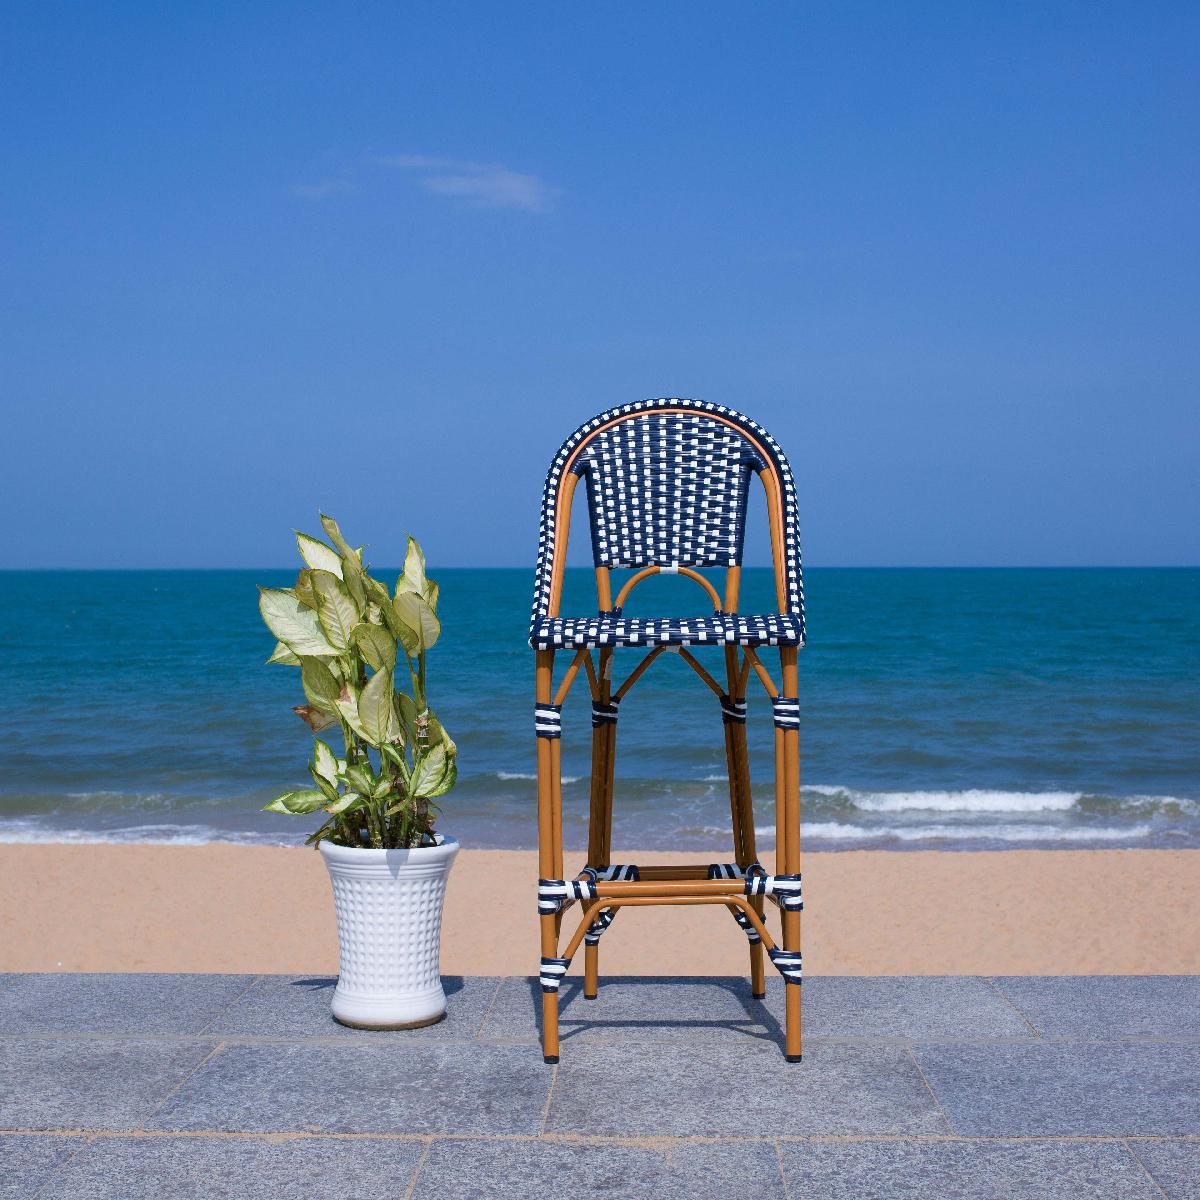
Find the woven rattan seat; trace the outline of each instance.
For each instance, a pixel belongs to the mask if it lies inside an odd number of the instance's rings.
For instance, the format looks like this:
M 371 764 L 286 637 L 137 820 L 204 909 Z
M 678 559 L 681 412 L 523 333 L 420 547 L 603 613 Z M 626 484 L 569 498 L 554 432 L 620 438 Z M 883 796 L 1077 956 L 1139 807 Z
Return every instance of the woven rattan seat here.
M 545 486 L 529 643 L 536 652 L 534 724 L 537 741 L 539 857 L 537 908 L 540 924 L 543 1051 L 547 1063 L 559 1061 L 558 992 L 575 954 L 584 949 L 584 998 L 598 997 L 600 943 L 622 906 L 707 905 L 728 909 L 749 944 L 752 994 L 764 998 L 766 957 L 785 979 L 787 1061 L 800 1062 L 800 922 L 803 903 L 799 863 L 799 708 L 797 656 L 806 639 L 795 489 L 790 468 L 779 446 L 761 426 L 729 408 L 690 400 L 662 398 L 611 409 L 586 422 L 563 444 L 551 465 Z M 734 861 L 661 866 L 611 862 L 614 767 L 622 698 L 653 663 L 681 659 L 713 692 L 724 729 Z M 571 879 L 564 874 L 561 750 L 564 703 L 576 679 L 586 677 L 591 696 L 592 758 L 587 864 Z M 768 693 L 775 740 L 775 863 L 770 872 L 758 860 L 747 748 L 747 686 L 752 676 Z M 777 613 L 750 615 L 737 613 L 748 492 L 755 477 L 762 483 L 771 539 Z M 580 485 L 586 494 L 597 591 L 597 614 L 572 617 L 559 614 L 573 498 Z M 644 578 L 657 574 L 679 574 L 706 592 L 712 611 L 697 617 L 625 616 L 627 596 Z M 614 661 L 632 648 L 644 653 L 618 685 Z M 778 687 L 756 650 L 777 647 L 781 680 Z M 576 904 L 582 912 L 572 935 L 561 942 L 563 916 Z M 553 683 L 555 656 L 562 651 L 571 659 L 557 687 Z M 768 903 L 781 912 L 777 937 L 765 924 Z
M 803 619 L 793 614 L 748 615 L 720 613 L 701 617 L 681 618 L 626 617 L 612 614 L 584 617 L 541 618 L 534 622 L 531 645 L 538 650 L 589 647 L 652 647 L 659 644 L 689 646 L 731 644 L 754 647 L 769 646 L 802 646 L 804 639 Z

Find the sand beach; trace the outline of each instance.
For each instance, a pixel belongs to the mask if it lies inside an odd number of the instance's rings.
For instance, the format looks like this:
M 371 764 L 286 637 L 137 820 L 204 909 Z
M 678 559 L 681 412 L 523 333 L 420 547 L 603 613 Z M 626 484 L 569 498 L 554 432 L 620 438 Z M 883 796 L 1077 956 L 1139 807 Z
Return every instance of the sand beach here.
M 805 971 L 815 975 L 1186 974 L 1200 972 L 1200 850 L 1131 850 L 810 853 L 806 856 Z M 337 941 L 328 880 L 320 858 L 312 849 L 221 844 L 197 845 L 0 845 L 0 971 L 337 973 Z M 537 964 L 536 855 L 530 852 L 464 849 L 451 874 L 444 917 L 442 967 L 447 975 L 531 974 Z M 629 975 L 737 975 L 745 969 L 744 939 L 734 924 L 703 910 L 645 909 L 624 912 L 602 945 L 602 972 Z M 629 852 L 623 861 L 692 862 L 704 859 L 695 853 Z M 651 928 L 666 934 L 665 948 L 652 950 Z M 574 855 L 567 869 L 583 865 Z

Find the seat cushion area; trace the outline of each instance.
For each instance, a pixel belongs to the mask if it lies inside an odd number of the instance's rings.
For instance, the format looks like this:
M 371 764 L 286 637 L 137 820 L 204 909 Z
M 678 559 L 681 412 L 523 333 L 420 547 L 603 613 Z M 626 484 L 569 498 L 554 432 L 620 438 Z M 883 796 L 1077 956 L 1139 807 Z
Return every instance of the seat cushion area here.
M 747 615 L 732 613 L 717 613 L 702 617 L 684 618 L 639 618 L 608 614 L 579 617 L 542 618 L 534 623 L 529 645 L 538 650 L 608 646 L 617 647 L 630 646 L 732 644 L 755 647 L 764 645 L 803 646 L 802 618 L 792 614 Z

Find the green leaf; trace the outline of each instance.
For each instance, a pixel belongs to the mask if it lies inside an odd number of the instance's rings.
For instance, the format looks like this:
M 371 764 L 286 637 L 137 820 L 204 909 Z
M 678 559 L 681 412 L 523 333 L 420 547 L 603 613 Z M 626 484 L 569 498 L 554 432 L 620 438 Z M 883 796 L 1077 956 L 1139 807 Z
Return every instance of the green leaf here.
M 454 755 L 458 751 L 455 744 L 435 715 L 431 712 L 428 712 L 427 738 L 432 743 L 437 742 L 444 746 L 449 754 Z
M 432 580 L 427 580 L 426 585 L 423 591 L 424 598 L 432 610 L 436 613 L 440 592 L 439 584 Z
M 317 614 L 301 605 L 293 594 L 283 589 L 260 589 L 260 609 L 264 621 L 273 634 L 297 655 L 333 655 L 335 651 L 318 622 Z
M 303 607 L 316 610 L 316 600 L 311 581 L 311 571 L 303 568 L 298 574 L 293 590 L 296 597 Z
M 407 634 L 401 640 L 410 654 L 415 654 L 432 647 L 438 639 L 441 629 L 440 623 L 435 613 L 423 596 L 408 591 L 397 596 L 393 602 L 393 610 Z M 410 650 L 410 642 L 415 648 Z
M 425 798 L 439 793 L 434 791 L 446 771 L 447 755 L 444 747 L 439 744 L 418 756 L 411 775 L 409 789 L 412 795 Z
M 394 702 L 401 725 L 406 736 L 410 742 L 415 742 L 417 737 L 417 722 L 418 712 L 414 700 L 406 693 L 400 692 L 395 695 Z
M 396 597 L 408 593 L 423 595 L 426 583 L 425 574 L 425 559 L 422 551 L 416 540 L 409 536 L 407 542 L 406 556 L 402 575 L 396 582 Z
M 337 713 L 337 700 L 340 693 L 341 686 L 326 663 L 318 657 L 304 656 L 301 660 L 301 680 L 306 697 L 312 706 L 324 712 L 333 714 Z
M 315 739 L 313 756 L 311 769 L 315 776 L 332 785 L 336 785 L 338 772 L 338 761 L 332 749 L 322 739 Z
M 329 572 L 342 579 L 342 561 L 337 552 L 322 542 L 296 530 L 297 544 L 301 555 L 308 567 Z
M 410 773 L 406 756 L 402 747 L 394 742 L 387 742 L 380 748 L 382 756 L 396 767 L 406 788 L 408 787 L 410 779 Z
M 324 531 L 343 558 L 348 558 L 354 555 L 354 551 L 344 539 L 336 520 L 322 513 L 319 517 Z
M 347 782 L 358 792 L 368 794 L 372 792 L 376 783 L 376 779 L 370 767 L 361 763 L 357 763 L 347 768 L 345 774 Z
M 371 745 L 379 746 L 392 739 L 395 728 L 395 717 L 392 704 L 392 676 L 390 670 L 378 670 L 370 679 L 358 699 L 358 718 Z
M 264 807 L 263 811 L 270 811 L 293 815 L 298 815 L 310 813 L 324 806 L 327 801 L 323 791 L 312 789 L 288 791 Z
M 396 639 L 379 626 L 367 623 L 361 623 L 354 627 L 352 636 L 353 642 L 366 662 L 376 671 L 394 669 L 397 655 Z
M 343 684 L 336 702 L 338 713 L 355 734 L 364 739 L 370 741 L 369 735 L 359 719 L 358 710 L 358 695 L 348 684 Z
M 455 785 L 457 778 L 457 767 L 456 756 L 447 753 L 445 769 L 441 777 L 433 789 L 425 792 L 423 796 L 427 799 L 438 797 L 450 791 Z
M 274 650 L 271 656 L 267 661 L 268 664 L 276 663 L 294 666 L 300 665 L 300 660 L 283 641 L 278 641 Z
M 352 630 L 359 621 L 358 609 L 341 579 L 327 571 L 314 570 L 311 574 L 320 626 L 336 652 L 343 652 L 349 647 Z
M 364 797 L 354 792 L 347 792 L 331 803 L 325 806 L 325 811 L 331 814 L 341 814 L 361 806 L 364 802 Z

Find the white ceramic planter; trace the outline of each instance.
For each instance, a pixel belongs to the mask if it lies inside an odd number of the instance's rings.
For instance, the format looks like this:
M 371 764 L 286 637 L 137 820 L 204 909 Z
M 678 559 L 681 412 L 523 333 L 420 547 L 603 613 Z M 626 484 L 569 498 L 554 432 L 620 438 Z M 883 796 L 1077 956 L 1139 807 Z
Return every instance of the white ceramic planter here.
M 345 848 L 323 841 L 319 844 L 332 882 L 339 938 L 340 972 L 332 1003 L 333 1016 L 341 1023 L 362 1028 L 391 1029 L 433 1024 L 446 1012 L 446 999 L 440 976 L 440 931 L 446 881 L 460 843 L 447 837 L 441 845 L 403 850 Z

